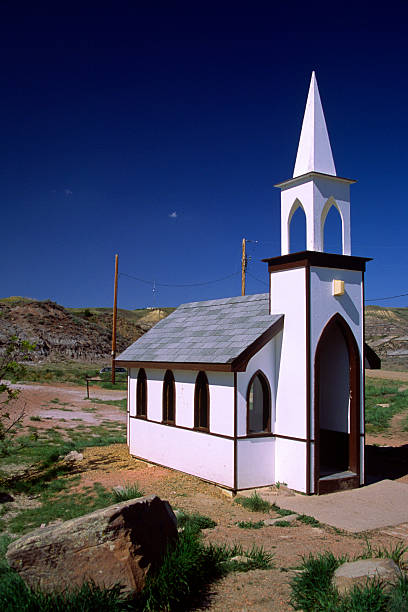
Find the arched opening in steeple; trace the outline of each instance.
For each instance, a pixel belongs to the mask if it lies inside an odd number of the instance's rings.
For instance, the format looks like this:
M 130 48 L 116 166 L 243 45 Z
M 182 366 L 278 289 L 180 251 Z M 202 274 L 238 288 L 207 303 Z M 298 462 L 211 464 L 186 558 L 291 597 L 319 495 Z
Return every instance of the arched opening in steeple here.
M 344 250 L 343 246 L 344 242 L 344 220 L 340 210 L 334 198 L 330 197 L 327 201 L 323 209 L 321 219 L 321 232 L 322 250 L 329 253 L 335 253 L 344 254 Z
M 295 199 L 288 217 L 288 225 L 287 229 L 288 233 L 288 245 L 289 247 L 288 252 L 297 252 L 306 250 L 306 243 L 307 223 L 305 211 L 299 199 Z

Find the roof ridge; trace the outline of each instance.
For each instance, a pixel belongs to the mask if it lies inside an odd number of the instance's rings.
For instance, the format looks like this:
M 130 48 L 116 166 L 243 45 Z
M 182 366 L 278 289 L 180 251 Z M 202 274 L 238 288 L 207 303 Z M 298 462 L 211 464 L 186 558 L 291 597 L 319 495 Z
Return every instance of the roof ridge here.
M 189 307 L 190 308 L 202 308 L 225 304 L 228 303 L 230 304 L 239 302 L 228 302 L 228 300 L 239 300 L 240 302 L 245 301 L 245 297 L 251 302 L 256 302 L 264 300 L 268 298 L 269 300 L 269 293 L 264 293 L 262 294 L 252 294 L 245 296 L 234 296 L 222 298 L 214 300 L 205 300 L 201 301 L 184 303 L 179 305 L 177 309 Z M 247 298 L 253 298 L 250 300 Z

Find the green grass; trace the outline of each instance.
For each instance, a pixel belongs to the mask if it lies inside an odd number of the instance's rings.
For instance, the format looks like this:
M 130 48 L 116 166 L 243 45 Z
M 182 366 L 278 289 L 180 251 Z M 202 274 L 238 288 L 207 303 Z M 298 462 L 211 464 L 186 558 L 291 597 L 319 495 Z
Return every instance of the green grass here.
M 286 516 L 293 514 L 293 511 L 284 509 L 279 507 L 274 503 L 271 508 L 271 509 L 279 515 L 283 517 Z
M 209 517 L 198 513 L 194 513 L 190 514 L 185 512 L 181 510 L 177 510 L 177 519 L 178 527 L 183 529 L 187 529 L 195 533 L 199 533 L 201 530 L 215 527 L 217 523 Z
M 260 520 L 262 521 L 255 521 L 257 522 L 251 521 L 240 521 L 236 523 L 237 526 L 242 529 L 259 529 L 265 526 L 265 525 L 264 521 Z
M 18 534 L 22 534 L 34 529 L 44 523 L 47 524 L 57 519 L 67 520 L 75 518 L 101 508 L 109 506 L 113 503 L 112 493 L 98 483 L 94 483 L 92 490 L 87 492 L 74 493 L 70 490 L 73 486 L 77 485 L 80 477 L 68 479 L 59 479 L 51 482 L 40 495 L 39 500 L 42 506 L 35 508 L 30 508 L 22 511 L 10 520 L 9 527 L 12 533 Z
M 296 520 L 313 527 L 319 527 L 321 524 L 318 520 L 311 516 L 303 514 L 302 514 L 298 516 Z
M 281 520 L 279 520 L 274 523 L 273 524 L 274 527 L 294 527 L 295 525 L 295 523 L 293 522 L 287 521 L 283 519 Z
M 402 383 L 388 381 L 386 384 L 382 381 L 378 381 L 371 379 L 366 381 L 365 406 L 366 430 L 370 432 L 378 432 L 385 431 L 389 428 L 391 419 L 394 415 L 408 410 L 408 391 L 397 391 Z M 408 416 L 404 425 L 404 429 L 408 431 Z M 381 406 L 378 404 L 389 404 L 389 406 Z
M 92 398 L 83 398 L 90 401 L 93 403 L 98 404 L 111 405 L 119 407 L 121 410 L 126 411 L 127 409 L 127 398 L 124 398 L 120 400 L 103 400 L 96 398 L 90 397 Z
M 54 612 L 98 612 L 102 610 L 116 611 L 129 610 L 140 612 L 187 610 L 205 593 L 212 582 L 232 571 L 247 571 L 251 569 L 268 569 L 273 567 L 273 556 L 257 546 L 246 552 L 241 546 L 227 546 L 205 545 L 198 533 L 187 527 L 180 535 L 177 542 L 170 546 L 160 566 L 149 572 L 145 587 L 141 593 L 133 599 L 124 597 L 119 588 L 101 589 L 92 584 L 85 584 L 79 589 L 68 591 L 60 595 L 51 594 L 47 595 L 33 591 L 25 586 L 21 578 L 10 569 L 4 557 L 10 538 L 0 538 L 0 605 L 8 612 L 35 612 L 39 611 Z M 236 556 L 246 556 L 248 563 L 231 560 Z
M 117 503 L 141 497 L 146 494 L 142 491 L 137 484 L 138 483 L 128 484 L 129 485 L 115 487 L 112 492 L 113 503 Z
M 251 511 L 255 512 L 259 512 L 268 513 L 272 506 L 268 501 L 262 499 L 258 494 L 259 493 L 254 492 L 250 497 L 239 497 L 235 498 L 235 502 L 241 505 L 245 508 Z
M 30 382 L 59 383 L 63 382 L 86 387 L 86 377 L 101 377 L 103 381 L 91 381 L 91 388 L 98 387 L 109 389 L 122 390 L 127 390 L 127 374 L 116 374 L 116 384 L 112 386 L 110 373 L 99 375 L 99 368 L 75 362 L 68 362 L 28 365 L 24 365 L 24 372 L 23 376 L 24 382 Z M 13 382 L 22 382 L 22 380 L 13 380 Z
M 404 574 L 395 585 L 390 586 L 378 580 L 373 580 L 362 586 L 356 586 L 346 594 L 341 596 L 332 583 L 333 574 L 340 565 L 349 560 L 348 557 L 337 558 L 329 551 L 316 556 L 310 555 L 302 558 L 301 573 L 296 574 L 291 581 L 291 598 L 290 603 L 295 610 L 303 610 L 307 612 L 403 612 L 408 610 L 408 579 Z M 391 550 L 371 548 L 367 540 L 367 550 L 356 558 L 389 557 L 401 564 L 403 555 L 406 550 L 400 545 Z

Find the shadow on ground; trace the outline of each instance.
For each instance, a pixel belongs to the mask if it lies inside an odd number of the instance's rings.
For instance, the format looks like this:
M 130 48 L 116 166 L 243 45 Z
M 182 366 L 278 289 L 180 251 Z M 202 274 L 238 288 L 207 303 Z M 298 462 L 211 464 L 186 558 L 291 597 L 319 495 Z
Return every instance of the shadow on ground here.
M 386 479 L 395 480 L 408 475 L 408 444 L 398 446 L 384 446 L 366 445 L 365 450 L 365 464 L 366 484 L 371 484 Z

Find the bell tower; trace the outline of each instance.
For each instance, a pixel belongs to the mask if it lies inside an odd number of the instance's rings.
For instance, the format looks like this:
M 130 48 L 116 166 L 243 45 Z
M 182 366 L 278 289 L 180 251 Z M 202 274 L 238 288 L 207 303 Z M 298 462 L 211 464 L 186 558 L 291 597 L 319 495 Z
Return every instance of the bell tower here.
M 335 206 L 340 214 L 342 225 L 342 255 L 351 255 L 350 206 L 350 187 L 355 181 L 337 176 L 315 73 L 312 73 L 294 170 L 292 178 L 276 185 L 281 191 L 281 254 L 286 256 L 290 251 L 290 226 L 293 215 L 300 206 L 306 215 L 306 248 L 310 251 L 324 251 L 324 227 L 327 215 L 331 207 Z
M 281 191 L 281 256 L 267 259 L 270 282 L 270 314 L 284 314 L 284 325 L 275 353 L 276 369 L 279 373 L 276 389 L 275 444 L 275 478 L 292 488 L 310 494 L 357 487 L 364 483 L 364 275 L 367 258 L 351 256 L 350 205 L 350 185 L 356 181 L 337 176 L 315 74 L 311 78 L 294 170 L 292 178 L 276 185 Z M 327 253 L 324 247 L 324 231 L 327 214 L 333 205 L 338 209 L 342 225 L 342 254 Z M 293 214 L 301 206 L 306 216 L 306 251 L 290 252 L 290 226 Z

